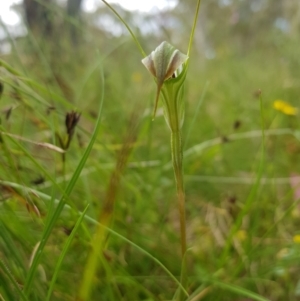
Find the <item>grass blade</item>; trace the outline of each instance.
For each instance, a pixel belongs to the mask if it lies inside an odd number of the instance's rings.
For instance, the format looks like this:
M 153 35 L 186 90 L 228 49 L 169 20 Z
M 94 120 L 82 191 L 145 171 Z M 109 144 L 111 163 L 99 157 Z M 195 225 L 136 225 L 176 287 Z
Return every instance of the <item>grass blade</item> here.
M 46 301 L 49 301 L 51 297 L 54 287 L 58 274 L 64 258 L 74 238 L 84 217 L 89 205 L 88 204 L 78 219 L 73 229 L 64 246 L 60 256 L 57 262 L 52 279 L 51 280 L 49 288 L 46 299 Z
M 150 253 L 141 247 L 125 237 L 121 235 L 115 231 L 98 223 L 98 221 L 91 217 L 85 214 L 84 219 L 90 222 L 95 225 L 100 225 L 100 226 L 105 228 L 105 230 L 121 240 L 122 240 L 132 246 L 146 256 L 152 259 L 157 265 L 161 267 L 164 272 L 177 284 L 180 289 L 184 291 L 184 293 L 188 296 L 187 292 L 181 284 L 180 282 L 162 262 L 155 257 Z M 28 192 L 32 192 L 44 200 L 48 202 L 52 200 L 52 197 L 37 190 L 32 189 L 18 184 L 16 183 L 12 183 L 0 180 L 0 184 L 1 184 L 17 188 L 22 189 Z M 64 208 L 69 210 L 73 210 L 72 209 L 68 204 L 65 204 Z M 60 203 L 60 200 L 54 199 L 55 204 L 56 203 Z M 80 215 L 84 214 L 82 212 L 78 212 L 79 216 Z
M 14 278 L 12 274 L 6 265 L 2 260 L 0 257 L 0 269 L 2 270 L 18 293 L 21 299 L 21 300 L 28 301 L 27 297 L 26 296 L 20 288 L 19 285 Z
M 41 242 L 34 258 L 30 269 L 27 278 L 27 280 L 24 287 L 24 291 L 27 296 L 29 295 L 32 286 L 35 273 L 38 265 L 41 258 L 42 252 L 53 229 L 57 220 L 59 217 L 66 203 L 67 199 L 70 195 L 74 187 L 87 160 L 95 142 L 99 131 L 100 127 L 102 108 L 104 97 L 104 78 L 103 71 L 101 68 L 101 85 L 102 85 L 98 115 L 95 127 L 90 141 L 76 169 L 73 175 L 66 188 L 64 195 L 59 202 L 57 207 L 49 223 L 45 229 L 42 237 Z

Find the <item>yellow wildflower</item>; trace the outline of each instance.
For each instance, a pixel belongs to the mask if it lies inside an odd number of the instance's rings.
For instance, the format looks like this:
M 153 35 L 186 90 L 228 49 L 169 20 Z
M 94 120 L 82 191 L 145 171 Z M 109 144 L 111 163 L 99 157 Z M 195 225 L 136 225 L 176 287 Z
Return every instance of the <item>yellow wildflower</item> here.
M 241 241 L 245 241 L 247 237 L 247 234 L 245 230 L 239 230 L 236 234 L 237 239 Z
M 273 104 L 274 109 L 275 109 L 287 115 L 297 115 L 298 111 L 298 109 L 297 108 L 292 106 L 288 103 L 282 100 L 275 100 Z
M 293 240 L 294 243 L 299 244 L 300 244 L 300 235 L 298 234 L 296 235 L 294 235 Z

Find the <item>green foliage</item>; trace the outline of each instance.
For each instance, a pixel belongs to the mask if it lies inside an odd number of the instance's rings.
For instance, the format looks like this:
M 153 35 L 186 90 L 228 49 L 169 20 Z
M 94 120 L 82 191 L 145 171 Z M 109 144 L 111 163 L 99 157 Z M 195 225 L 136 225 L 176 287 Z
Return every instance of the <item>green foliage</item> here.
M 179 242 L 179 221 L 170 153 L 169 136 L 159 104 L 156 119 L 152 123 L 152 112 L 155 88 L 140 60 L 141 56 L 134 42 L 126 36 L 108 38 L 108 33 L 82 26 L 84 35 L 76 47 L 63 31 L 55 42 L 32 35 L 17 41 L 11 54 L 0 58 L 0 104 L 0 295 L 3 300 L 48 300 L 75 300 L 99 217 L 105 203 L 109 187 L 116 187 L 111 223 L 105 229 L 108 234 L 106 247 L 101 257 L 101 267 L 94 278 L 91 300 L 172 300 L 179 285 L 181 266 Z M 229 7 L 221 9 L 214 0 L 209 6 L 204 0 L 203 9 L 213 13 L 208 21 L 209 40 L 215 49 L 215 59 L 207 59 L 199 47 L 192 48 L 185 89 L 186 109 L 183 131 L 185 185 L 187 205 L 188 285 L 189 301 L 299 300 L 299 228 L 300 222 L 299 199 L 299 115 L 287 115 L 273 108 L 274 100 L 283 100 L 299 110 L 300 74 L 298 55 L 299 40 L 271 28 L 272 18 L 264 23 L 259 13 L 259 23 L 242 21 L 252 36 L 242 34 L 242 28 L 217 23 L 216 16 L 226 12 L 224 18 L 230 15 Z M 190 27 L 180 34 L 181 46 L 187 44 L 191 25 L 189 17 L 175 10 L 174 14 Z M 81 115 L 70 138 L 66 126 L 66 115 L 73 111 Z M 150 36 L 142 43 L 148 54 L 157 44 L 157 37 Z M 116 186 L 110 186 L 119 167 L 123 163 Z M 163 39 L 175 44 L 166 31 Z M 65 150 L 60 141 L 70 141 Z M 262 144 L 262 128 L 266 136 Z M 248 13 L 248 7 L 238 7 Z M 260 105 L 258 89 L 262 91 Z

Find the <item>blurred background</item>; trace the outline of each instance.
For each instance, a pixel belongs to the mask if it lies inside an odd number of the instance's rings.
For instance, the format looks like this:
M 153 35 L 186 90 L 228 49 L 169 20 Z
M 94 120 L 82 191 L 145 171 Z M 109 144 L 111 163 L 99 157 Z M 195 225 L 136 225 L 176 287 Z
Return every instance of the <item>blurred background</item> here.
M 299 30 L 299 2 L 290 0 L 281 0 L 274 3 L 269 0 L 252 0 L 248 1 L 238 0 L 214 0 L 207 3 L 202 3 L 200 24 L 197 34 L 198 38 L 197 43 L 199 48 L 203 48 L 207 58 L 214 58 L 217 53 L 218 46 L 225 43 L 229 33 L 236 43 L 245 40 L 266 42 L 276 35 L 278 40 L 279 35 L 292 36 L 296 37 Z M 27 25 L 31 31 L 36 27 L 44 27 L 47 33 L 62 25 L 62 18 L 65 23 L 75 24 L 79 19 L 84 23 L 76 27 L 88 26 L 92 29 L 107 32 L 117 37 L 128 34 L 121 24 L 112 16 L 106 12 L 104 3 L 99 0 L 41 0 L 37 1 L 7 0 L 0 3 L 0 14 L 2 22 L 6 25 L 14 38 L 23 37 L 28 34 Z M 163 35 L 169 30 L 169 34 L 173 34 L 172 38 L 176 37 L 180 42 L 182 34 L 186 34 L 183 29 L 188 25 L 184 17 L 193 12 L 193 1 L 181 1 L 175 0 L 153 1 L 115 0 L 109 2 L 128 15 L 142 35 Z M 2 27 L 0 34 L 2 50 L 8 52 L 10 48 L 6 43 L 7 35 Z M 77 28 L 78 35 L 81 28 Z M 66 15 L 70 19 L 64 19 Z M 256 32 L 259 27 L 260 32 Z
M 205 291 L 199 298 L 188 300 L 239 301 L 259 300 L 250 291 L 273 301 L 300 300 L 300 216 L 299 197 L 300 175 L 299 112 L 300 80 L 300 0 L 202 0 L 188 71 L 185 94 L 186 114 L 183 134 L 187 208 L 188 244 L 191 248 L 189 272 L 190 291 Z M 112 229 L 131 240 L 160 260 L 179 278 L 180 268 L 179 226 L 169 142 L 170 135 L 160 108 L 154 122 L 151 117 L 155 94 L 155 82 L 141 63 L 142 56 L 124 25 L 101 0 L 1 0 L 0 5 L 0 93 L 1 134 L 0 139 L 0 180 L 18 184 L 50 196 L 60 197 L 61 193 L 48 178 L 50 174 L 63 190 L 75 170 L 90 140 L 98 114 L 100 95 L 104 91 L 101 125 L 94 147 L 70 198 L 70 205 L 80 211 L 90 204 L 87 214 L 96 220 L 106 198 L 113 203 L 114 211 Z M 105 254 L 111 274 L 103 281 L 101 272 L 95 281 L 94 298 L 102 294 L 104 300 L 171 300 L 177 287 L 152 260 L 112 234 Z M 10 240 L 0 238 L 0 252 L 18 283 L 23 284 L 32 253 L 42 234 L 49 209 L 47 203 L 35 195 L 0 182 L 0 229 Z M 186 54 L 196 6 L 196 0 L 142 1 L 108 1 L 132 29 L 147 54 L 165 40 Z M 88 252 L 93 226 L 85 221 L 74 240 L 60 270 L 52 300 L 74 300 Z M 75 214 L 64 210 L 45 249 L 35 284 L 34 300 L 44 300 L 60 252 L 77 219 Z M 71 140 L 66 127 L 66 115 L 72 111 L 78 123 Z M 46 142 L 67 150 L 65 156 L 40 147 L 38 142 Z M 9 297 L 10 285 L 0 285 L 0 293 Z M 262 158 L 262 128 L 265 129 L 265 150 Z M 12 135 L 22 147 L 10 140 L 7 135 Z M 103 70 L 105 82 L 100 79 Z

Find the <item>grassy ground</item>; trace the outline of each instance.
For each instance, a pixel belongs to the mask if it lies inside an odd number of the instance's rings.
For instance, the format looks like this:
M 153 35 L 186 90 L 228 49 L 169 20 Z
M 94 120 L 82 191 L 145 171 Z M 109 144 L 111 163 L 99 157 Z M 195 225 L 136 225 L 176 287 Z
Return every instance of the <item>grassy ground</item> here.
M 154 95 L 154 82 L 140 62 L 141 57 L 131 39 L 110 39 L 101 33 L 94 33 L 93 42 L 79 43 L 79 47 L 61 43 L 57 46 L 45 41 L 20 41 L 9 56 L 4 57 L 0 71 L 0 79 L 3 89 L 1 98 L 0 191 L 0 295 L 2 300 L 19 300 L 23 293 L 23 300 L 51 300 L 61 300 L 76 300 L 98 220 L 113 231 L 107 230 L 97 275 L 93 278 L 92 300 L 172 300 L 178 286 L 175 281 L 180 275 L 179 221 L 170 152 L 169 133 L 160 109 L 155 120 L 151 118 Z M 188 266 L 189 300 L 231 301 L 262 300 L 299 300 L 300 219 L 299 202 L 299 115 L 288 115 L 273 108 L 274 100 L 283 100 L 295 107 L 299 107 L 300 73 L 296 42 L 285 38 L 274 46 L 272 41 L 259 48 L 255 43 L 246 50 L 234 43 L 216 46 L 216 59 L 208 60 L 193 48 L 186 88 L 186 117 L 183 131 L 184 141 L 184 163 L 187 205 Z M 74 135 L 68 135 L 65 123 L 66 114 L 72 111 L 81 113 Z M 148 53 L 158 45 L 153 41 L 144 47 Z M 79 213 L 85 210 L 85 215 L 82 220 Z M 41 254 L 37 250 L 38 246 L 43 247 Z M 265 132 L 264 144 L 262 137 L 263 128 Z

